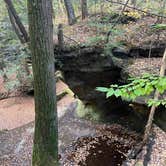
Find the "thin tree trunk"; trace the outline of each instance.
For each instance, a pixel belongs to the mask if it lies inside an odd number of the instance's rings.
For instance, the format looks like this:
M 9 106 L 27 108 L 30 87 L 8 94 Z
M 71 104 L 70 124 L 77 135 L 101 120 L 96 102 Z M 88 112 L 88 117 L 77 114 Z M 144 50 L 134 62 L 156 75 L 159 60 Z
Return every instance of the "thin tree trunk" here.
M 10 21 L 15 32 L 21 43 L 26 43 L 26 41 L 25 41 L 23 36 L 22 35 L 22 34 L 19 29 L 12 14 L 8 7 L 7 6 L 8 13 L 10 20 Z
M 63 30 L 63 26 L 64 25 L 60 24 L 58 26 L 58 41 L 59 51 L 62 51 L 64 47 L 64 41 Z
M 68 20 L 69 25 L 72 25 L 76 23 L 76 19 L 73 6 L 71 2 L 71 0 L 64 0 L 65 7 L 67 12 Z
M 109 31 L 108 31 L 106 39 L 106 43 L 109 43 L 109 38 L 111 34 L 112 33 L 112 29 L 115 28 L 115 27 L 119 21 L 123 13 L 127 7 L 130 0 L 126 0 L 125 4 L 124 4 L 123 8 L 120 13 L 117 19 L 113 24 L 111 27 L 111 30 Z
M 153 105 L 151 108 L 148 121 L 146 127 L 143 140 L 143 144 L 146 144 L 148 138 L 150 134 L 150 129 L 151 131 L 154 116 L 156 108 L 157 107 Z M 165 55 L 163 55 L 161 67 L 160 71 L 160 75 L 162 78 L 165 74 L 166 66 L 166 48 L 164 54 Z M 158 100 L 160 95 L 158 91 L 157 90 L 155 91 L 154 100 L 158 101 L 156 100 Z
M 145 128 L 144 135 L 142 143 L 138 146 L 132 151 L 131 152 L 128 156 L 127 158 L 129 159 L 136 158 L 136 156 L 140 153 L 142 149 L 146 144 L 148 139 L 151 132 L 151 130 L 152 126 L 155 113 L 156 109 L 156 106 L 153 105 L 151 108 L 148 120 Z M 160 75 L 162 78 L 165 74 L 166 66 L 166 48 L 163 56 L 162 61 L 162 62 L 160 70 Z M 158 100 L 160 95 L 158 91 L 156 89 L 154 96 L 154 100 Z
M 81 4 L 82 14 L 82 19 L 83 19 L 87 18 L 88 14 L 87 0 L 81 0 Z
M 34 78 L 34 83 L 35 105 L 35 132 L 34 136 L 33 157 L 32 162 L 33 166 L 58 166 L 58 126 L 56 106 L 55 81 L 54 61 L 53 42 L 53 34 L 52 11 L 52 0 L 28 0 L 28 10 L 29 22 L 30 42 L 30 46 L 32 54 L 32 63 Z
M 23 37 L 24 37 L 25 42 L 28 42 L 29 40 L 29 38 L 25 28 L 20 19 L 19 16 L 18 16 L 16 11 L 11 1 L 12 0 L 4 0 L 7 6 L 8 10 L 9 10 L 11 15 L 12 15 L 15 20 L 15 22 L 20 30 L 20 32 L 21 32 Z

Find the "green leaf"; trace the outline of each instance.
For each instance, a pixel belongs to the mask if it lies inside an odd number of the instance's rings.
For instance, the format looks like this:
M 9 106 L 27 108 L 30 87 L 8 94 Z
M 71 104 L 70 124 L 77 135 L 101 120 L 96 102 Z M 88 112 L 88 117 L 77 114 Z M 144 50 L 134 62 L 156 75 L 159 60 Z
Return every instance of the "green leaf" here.
M 142 89 L 140 87 L 139 89 L 135 89 L 134 92 L 135 95 L 138 96 L 142 95 Z
M 102 92 L 108 92 L 109 88 L 103 87 L 97 87 L 96 90 Z
M 122 92 L 121 94 L 121 91 L 118 89 L 114 91 L 114 95 L 117 97 L 121 96 Z
M 166 29 L 166 24 L 155 24 L 151 25 L 151 28 L 156 29 Z
M 114 89 L 112 88 L 110 88 L 106 95 L 106 98 L 108 98 L 114 95 Z
M 150 95 L 150 92 L 151 94 L 154 90 L 153 86 L 151 84 L 147 84 L 145 87 L 145 90 L 144 91 L 146 95 Z

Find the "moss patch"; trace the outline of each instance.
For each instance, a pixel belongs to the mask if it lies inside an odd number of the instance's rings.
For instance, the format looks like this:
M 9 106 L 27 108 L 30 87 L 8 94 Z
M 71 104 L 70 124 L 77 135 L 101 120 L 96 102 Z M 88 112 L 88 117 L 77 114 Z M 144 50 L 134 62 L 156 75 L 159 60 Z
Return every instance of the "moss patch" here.
M 95 107 L 95 103 L 93 106 L 93 104 L 85 105 L 82 101 L 78 99 L 77 101 L 78 105 L 77 104 L 76 112 L 79 117 L 84 118 L 95 121 L 101 121 L 102 119 L 102 115 L 101 110 L 98 109 L 96 105 Z

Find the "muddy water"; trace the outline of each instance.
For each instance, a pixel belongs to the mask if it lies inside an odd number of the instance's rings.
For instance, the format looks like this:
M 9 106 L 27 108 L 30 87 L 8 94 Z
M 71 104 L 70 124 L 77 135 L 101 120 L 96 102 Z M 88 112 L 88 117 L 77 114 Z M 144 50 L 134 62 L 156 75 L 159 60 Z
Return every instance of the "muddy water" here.
M 90 153 L 86 159 L 84 163 L 88 166 L 102 166 L 102 165 L 106 166 L 115 165 L 113 166 L 119 165 L 123 164 L 122 163 L 125 159 L 126 158 L 124 154 L 123 156 L 123 153 L 127 153 L 128 147 L 124 147 L 122 143 L 121 145 L 117 140 L 117 142 L 113 142 L 110 144 L 108 144 L 109 140 L 110 139 L 106 140 L 99 139 L 99 144 L 95 145 L 97 146 L 94 145 L 94 148 L 89 151 Z
M 127 146 L 122 143 L 121 143 L 118 141 L 112 141 L 109 137 L 105 136 L 99 136 L 97 137 L 86 137 L 81 140 L 78 141 L 74 151 L 70 154 L 68 155 L 66 163 L 65 162 L 62 164 L 67 166 L 71 165 L 90 166 L 120 166 L 125 159 L 126 159 L 125 155 L 128 151 L 130 148 L 130 146 Z

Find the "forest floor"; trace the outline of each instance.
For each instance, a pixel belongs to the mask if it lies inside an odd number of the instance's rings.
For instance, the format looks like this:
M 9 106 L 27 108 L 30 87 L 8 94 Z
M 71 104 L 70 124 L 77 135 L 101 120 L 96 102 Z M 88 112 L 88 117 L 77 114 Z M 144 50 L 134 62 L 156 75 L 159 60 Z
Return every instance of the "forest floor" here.
M 157 22 L 157 17 L 148 16 L 144 16 L 140 19 L 131 18 L 124 15 L 122 16 L 121 16 L 123 21 L 120 21 L 118 25 L 116 27 L 117 30 L 112 30 L 109 43 L 114 46 L 118 45 L 118 43 L 125 44 L 125 46 L 130 47 L 128 48 L 135 47 L 152 47 L 157 44 L 166 40 L 166 30 L 161 29 L 161 30 L 152 28 L 152 25 L 155 25 Z M 111 27 L 110 23 L 114 22 L 118 18 L 112 18 L 112 16 L 107 14 L 102 15 L 100 14 L 95 14 L 97 15 L 90 16 L 86 19 L 80 21 L 72 26 L 69 26 L 65 24 L 63 25 L 64 41 L 66 45 L 75 45 L 86 46 L 90 45 L 103 46 L 105 42 L 107 34 Z M 57 31 L 59 30 L 55 29 L 54 43 L 57 44 Z M 166 23 L 166 19 L 164 17 L 161 23 L 165 24 Z M 104 19 L 107 19 L 107 21 L 103 22 Z

